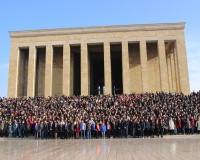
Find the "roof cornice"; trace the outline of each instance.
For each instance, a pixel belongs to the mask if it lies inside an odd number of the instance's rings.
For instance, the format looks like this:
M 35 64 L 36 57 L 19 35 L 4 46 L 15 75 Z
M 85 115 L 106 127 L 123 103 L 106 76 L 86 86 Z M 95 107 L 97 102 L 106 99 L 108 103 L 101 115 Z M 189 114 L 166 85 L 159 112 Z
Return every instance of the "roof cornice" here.
M 186 24 L 185 22 L 181 22 L 179 23 L 170 23 L 150 24 L 145 24 L 127 25 L 123 25 L 105 26 L 87 27 L 69 28 L 49 29 L 35 30 L 15 31 L 10 31 L 9 33 L 11 38 L 29 37 L 46 36 L 62 35 L 79 34 L 98 33 L 117 32 L 122 32 L 141 31 L 147 31 L 166 30 L 175 30 L 184 29 Z

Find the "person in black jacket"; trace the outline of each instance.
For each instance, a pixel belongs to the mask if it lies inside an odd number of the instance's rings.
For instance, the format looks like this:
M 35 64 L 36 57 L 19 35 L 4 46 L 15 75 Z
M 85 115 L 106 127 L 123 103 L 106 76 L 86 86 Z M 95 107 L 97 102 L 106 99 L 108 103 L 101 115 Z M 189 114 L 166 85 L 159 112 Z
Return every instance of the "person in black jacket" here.
M 52 140 L 54 137 L 54 125 L 52 120 L 49 124 L 48 128 L 49 130 L 49 136 Z
M 158 118 L 155 120 L 155 128 L 156 136 L 159 137 L 160 131 L 160 122 Z
M 135 125 L 136 131 L 136 137 L 140 138 L 141 134 L 141 128 L 139 120 L 136 121 L 136 127 Z
M 153 137 L 154 139 L 155 129 L 155 122 L 154 118 L 151 117 L 150 120 L 150 125 L 151 137 Z
M 145 122 L 145 136 L 148 137 L 149 137 L 150 123 L 148 119 L 146 119 Z
M 22 138 L 24 138 L 25 132 L 25 123 L 23 119 L 21 126 L 21 134 Z
M 122 138 L 122 130 L 123 126 L 122 121 L 120 118 L 117 124 L 118 134 L 119 139 L 120 138 Z
M 45 121 L 44 126 L 44 138 L 47 139 L 48 139 L 49 130 L 49 126 L 47 122 L 48 121 Z
M 160 122 L 160 132 L 162 139 L 163 137 L 164 131 L 165 123 L 163 119 L 161 119 Z
M 69 125 L 66 119 L 64 126 L 65 135 L 65 139 L 68 139 L 69 138 L 69 134 L 70 128 L 71 127 L 70 124 Z
M 128 128 L 129 124 L 128 119 L 125 119 L 125 121 L 123 121 L 123 135 L 126 139 L 128 135 Z
M 117 126 L 116 121 L 113 121 L 112 124 L 112 126 L 113 138 L 116 138 L 117 136 Z

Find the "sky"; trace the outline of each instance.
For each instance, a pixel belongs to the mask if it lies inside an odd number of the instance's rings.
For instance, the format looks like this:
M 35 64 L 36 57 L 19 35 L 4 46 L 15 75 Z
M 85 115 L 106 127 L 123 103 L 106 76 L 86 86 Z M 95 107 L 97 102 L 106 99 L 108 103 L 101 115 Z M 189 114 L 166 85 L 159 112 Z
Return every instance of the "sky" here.
M 66 28 L 75 27 L 99 26 L 116 25 L 140 24 L 159 23 L 186 22 L 185 35 L 190 83 L 190 91 L 196 91 L 200 90 L 200 0 L 194 0 L 190 1 L 186 0 L 169 0 L 165 1 L 159 0 L 96 0 L 36 0 L 32 1 L 24 0 L 1 0 L 0 3 L 0 97 L 7 97 L 9 63 L 10 43 L 9 31 L 31 30 L 42 29 Z

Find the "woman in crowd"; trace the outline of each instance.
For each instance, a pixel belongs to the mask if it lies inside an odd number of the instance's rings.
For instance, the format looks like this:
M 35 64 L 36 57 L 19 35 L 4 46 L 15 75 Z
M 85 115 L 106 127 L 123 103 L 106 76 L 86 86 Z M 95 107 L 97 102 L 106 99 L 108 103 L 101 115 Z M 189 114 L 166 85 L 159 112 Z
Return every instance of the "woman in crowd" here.
M 100 130 L 102 134 L 102 138 L 105 138 L 106 126 L 104 121 L 103 121 L 100 127 Z

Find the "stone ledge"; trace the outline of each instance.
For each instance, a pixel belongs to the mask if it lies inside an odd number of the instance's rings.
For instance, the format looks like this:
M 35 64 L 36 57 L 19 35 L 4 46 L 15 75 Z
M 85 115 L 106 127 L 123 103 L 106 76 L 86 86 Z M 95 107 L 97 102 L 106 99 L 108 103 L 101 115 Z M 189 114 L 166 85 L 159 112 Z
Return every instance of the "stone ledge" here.
M 64 35 L 79 34 L 98 33 L 117 32 L 122 32 L 141 31 L 147 31 L 166 30 L 173 30 L 184 29 L 186 24 L 185 22 L 182 22 L 178 23 L 168 23 L 148 24 L 144 24 L 128 25 L 124 25 L 104 26 L 88 27 L 70 28 L 50 29 L 37 30 L 17 31 L 10 31 L 9 34 L 11 38 L 30 37 L 46 36 L 59 35 Z

